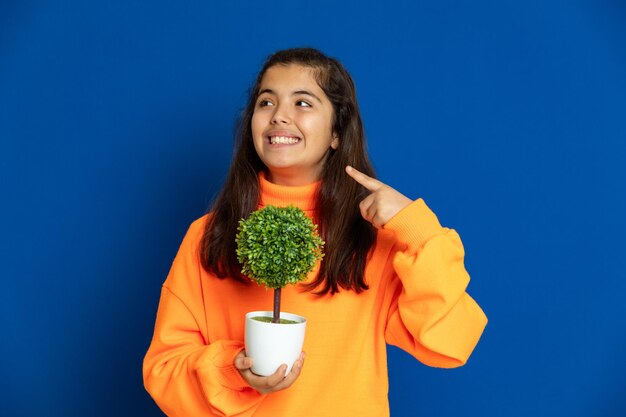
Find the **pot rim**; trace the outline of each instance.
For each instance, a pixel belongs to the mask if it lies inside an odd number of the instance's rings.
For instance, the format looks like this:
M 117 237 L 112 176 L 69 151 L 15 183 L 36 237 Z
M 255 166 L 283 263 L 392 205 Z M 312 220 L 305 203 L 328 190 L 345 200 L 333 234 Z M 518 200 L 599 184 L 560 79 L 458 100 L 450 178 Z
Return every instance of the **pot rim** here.
M 292 313 L 281 311 L 280 314 L 280 318 L 297 321 L 298 323 L 290 324 L 290 326 L 297 325 L 301 325 L 306 324 L 307 320 L 305 317 Z M 265 310 L 266 311 L 256 311 L 248 312 L 245 316 L 246 320 L 250 319 L 253 317 L 273 317 L 273 311 L 269 311 Z M 260 323 L 264 325 L 285 325 L 280 323 L 266 323 L 257 321 L 257 323 Z

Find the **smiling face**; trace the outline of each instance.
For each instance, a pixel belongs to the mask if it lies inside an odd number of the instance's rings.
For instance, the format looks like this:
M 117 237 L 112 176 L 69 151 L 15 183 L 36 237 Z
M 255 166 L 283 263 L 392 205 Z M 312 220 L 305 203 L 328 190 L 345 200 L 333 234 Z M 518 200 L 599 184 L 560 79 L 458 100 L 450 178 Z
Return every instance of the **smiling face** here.
M 332 104 L 318 84 L 311 68 L 299 65 L 276 65 L 269 68 L 262 77 L 259 92 L 251 122 L 253 141 L 257 154 L 269 170 L 267 179 L 271 182 L 283 185 L 305 185 L 316 181 L 320 178 L 326 157 L 330 149 L 337 149 L 338 139 L 334 137 L 332 129 L 333 117 L 333 109 Z

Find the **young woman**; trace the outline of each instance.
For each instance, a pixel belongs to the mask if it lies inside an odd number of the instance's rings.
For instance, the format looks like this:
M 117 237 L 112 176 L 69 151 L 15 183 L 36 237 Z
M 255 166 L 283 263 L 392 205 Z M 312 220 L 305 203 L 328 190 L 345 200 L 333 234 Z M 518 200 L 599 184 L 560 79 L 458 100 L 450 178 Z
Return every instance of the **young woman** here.
M 465 363 L 479 339 L 487 320 L 481 309 L 465 291 L 469 278 L 463 264 L 464 250 L 457 232 L 443 227 L 421 198 L 413 201 L 375 178 L 365 150 L 365 141 L 353 81 L 341 64 L 316 50 L 307 48 L 280 51 L 269 57 L 259 73 L 239 123 L 235 155 L 224 186 L 210 213 L 193 223 L 183 241 L 162 290 L 153 339 L 145 358 L 143 372 L 145 386 L 162 410 L 170 416 L 380 416 L 389 415 L 386 343 L 402 348 L 428 366 L 457 367 Z M 253 361 L 244 354 L 244 313 L 271 308 L 273 295 L 241 275 L 235 252 L 235 235 L 239 219 L 247 217 L 253 210 L 268 205 L 301 207 L 317 224 L 325 244 L 325 257 L 304 284 L 283 288 L 282 309 L 307 317 L 307 333 L 302 355 L 287 376 L 283 365 L 270 377 L 260 377 L 249 371 Z

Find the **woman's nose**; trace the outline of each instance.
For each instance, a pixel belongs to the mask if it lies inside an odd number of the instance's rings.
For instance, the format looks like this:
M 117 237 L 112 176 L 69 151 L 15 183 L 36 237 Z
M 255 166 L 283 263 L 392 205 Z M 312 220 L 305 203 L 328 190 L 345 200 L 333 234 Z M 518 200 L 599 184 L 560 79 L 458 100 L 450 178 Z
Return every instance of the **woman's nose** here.
M 273 123 L 271 124 L 282 124 L 289 123 L 291 119 L 291 118 L 288 111 L 285 107 L 284 105 L 278 105 L 275 109 L 271 122 Z

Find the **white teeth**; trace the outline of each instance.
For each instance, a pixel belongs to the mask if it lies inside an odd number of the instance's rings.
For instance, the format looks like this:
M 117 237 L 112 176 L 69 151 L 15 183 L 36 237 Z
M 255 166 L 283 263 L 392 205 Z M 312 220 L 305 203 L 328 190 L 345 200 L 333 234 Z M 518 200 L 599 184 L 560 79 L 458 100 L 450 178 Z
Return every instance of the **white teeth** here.
M 269 139 L 271 144 L 294 144 L 298 142 L 299 138 L 292 137 L 278 136 L 271 136 Z

